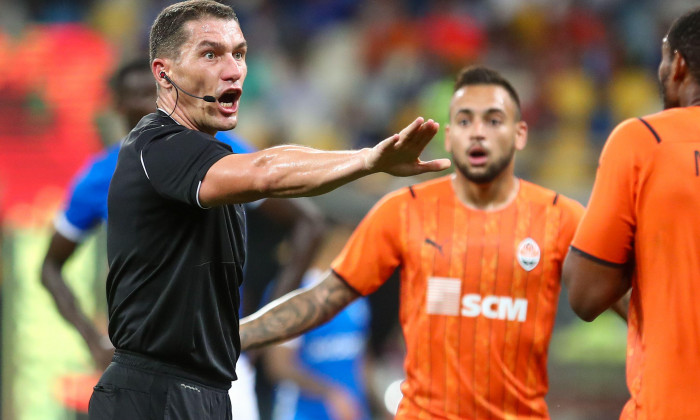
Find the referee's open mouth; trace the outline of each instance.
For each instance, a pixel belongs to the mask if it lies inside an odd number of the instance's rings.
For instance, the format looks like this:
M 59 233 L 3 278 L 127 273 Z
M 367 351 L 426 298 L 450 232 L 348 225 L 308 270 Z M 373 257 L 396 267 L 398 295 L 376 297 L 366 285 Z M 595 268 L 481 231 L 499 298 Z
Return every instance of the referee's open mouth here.
M 221 110 L 225 113 L 234 113 L 238 111 L 239 102 L 242 92 L 240 89 L 228 89 L 217 98 L 217 102 L 220 110 Z

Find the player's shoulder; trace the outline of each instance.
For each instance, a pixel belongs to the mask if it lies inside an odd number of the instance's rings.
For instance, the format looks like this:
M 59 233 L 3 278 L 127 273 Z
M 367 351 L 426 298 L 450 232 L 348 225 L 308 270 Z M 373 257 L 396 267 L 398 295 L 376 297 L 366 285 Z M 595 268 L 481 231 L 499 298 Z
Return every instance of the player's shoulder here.
M 583 205 L 576 200 L 548 188 L 521 179 L 520 182 L 521 193 L 527 200 L 547 206 L 553 206 L 561 209 L 566 212 L 580 213 L 584 209 Z
M 101 172 L 113 172 L 117 162 L 119 153 L 121 149 L 121 142 L 120 142 L 111 146 L 107 149 L 95 156 L 93 161 L 91 167 Z
M 633 141 L 642 137 L 647 137 L 652 140 L 653 136 L 647 127 L 646 120 L 639 118 L 628 118 L 617 125 L 612 131 L 609 138 L 609 142 L 614 139 L 618 142 L 624 142 Z
M 81 171 L 77 173 L 74 179 L 74 184 L 81 186 L 100 184 L 106 183 L 108 185 L 116 167 L 118 156 L 120 149 L 120 144 L 115 144 L 109 148 L 93 156 L 86 164 Z
M 396 196 L 400 196 L 405 199 L 418 200 L 430 197 L 444 193 L 448 193 L 452 191 L 451 182 L 451 176 L 449 175 L 444 176 L 408 186 L 393 193 Z
M 685 124 L 693 122 L 700 118 L 700 114 L 695 110 L 691 110 L 687 108 L 674 108 L 639 117 L 626 119 L 616 126 L 610 135 L 608 142 L 623 148 L 632 147 L 636 149 L 644 147 L 650 147 L 661 143 L 663 139 L 669 139 L 677 137 L 673 134 L 684 131 Z
M 642 117 L 635 118 L 650 123 L 654 123 L 665 124 L 671 121 L 675 121 L 686 118 L 688 115 L 692 115 L 693 111 L 691 107 L 677 107 L 663 110 L 655 113 L 646 115 Z
M 653 136 L 657 143 L 673 142 L 678 140 L 685 141 L 693 138 L 695 142 L 700 135 L 694 133 L 700 132 L 700 107 L 680 107 L 669 109 L 653 114 L 638 118 Z
M 216 134 L 215 138 L 219 141 L 231 147 L 233 153 L 240 154 L 251 153 L 257 151 L 255 147 L 234 133 L 230 131 L 221 131 Z
M 418 203 L 426 199 L 429 199 L 441 194 L 448 194 L 451 190 L 450 175 L 403 187 L 388 193 L 381 198 L 374 207 L 386 209 L 390 207 L 399 207 L 405 204 L 409 204 Z

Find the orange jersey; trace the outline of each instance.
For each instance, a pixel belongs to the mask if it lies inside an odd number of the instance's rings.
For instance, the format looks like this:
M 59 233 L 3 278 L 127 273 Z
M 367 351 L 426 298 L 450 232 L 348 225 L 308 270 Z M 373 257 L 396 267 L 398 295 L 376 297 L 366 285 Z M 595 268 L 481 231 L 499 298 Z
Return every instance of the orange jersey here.
M 396 417 L 403 419 L 547 419 L 548 412 L 544 398 L 548 388 L 546 368 L 548 350 L 560 289 L 561 266 L 584 208 L 576 202 L 521 179 L 517 199 L 498 211 L 481 211 L 466 207 L 456 198 L 450 177 L 444 177 L 392 193 L 380 201 L 363 220 L 331 267 L 346 282 L 363 295 L 372 293 L 401 265 L 400 320 L 406 342 L 406 379 L 402 386 L 403 398 Z
M 627 380 L 631 398 L 623 411 L 622 419 L 700 419 L 700 402 L 695 393 L 700 386 L 700 310 L 695 299 L 700 297 L 700 224 L 696 223 L 700 210 L 700 107 L 672 109 L 640 119 L 628 120 L 614 130 L 603 149 L 589 207 L 582 221 L 572 245 L 583 253 L 604 263 L 618 265 L 630 262 L 634 267 L 628 325 Z

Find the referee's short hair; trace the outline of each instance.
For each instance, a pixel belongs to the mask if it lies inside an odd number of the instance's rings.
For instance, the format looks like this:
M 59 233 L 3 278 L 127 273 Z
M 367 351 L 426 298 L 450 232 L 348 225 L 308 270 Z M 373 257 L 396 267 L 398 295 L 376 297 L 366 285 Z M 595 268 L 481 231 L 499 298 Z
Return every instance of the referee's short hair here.
M 181 47 L 187 39 L 187 34 L 184 29 L 186 22 L 209 16 L 238 22 L 237 16 L 231 7 L 213 0 L 187 0 L 169 6 L 162 10 L 155 20 L 151 28 L 149 38 L 149 54 L 151 63 L 154 59 L 163 57 L 175 59 L 179 57 Z

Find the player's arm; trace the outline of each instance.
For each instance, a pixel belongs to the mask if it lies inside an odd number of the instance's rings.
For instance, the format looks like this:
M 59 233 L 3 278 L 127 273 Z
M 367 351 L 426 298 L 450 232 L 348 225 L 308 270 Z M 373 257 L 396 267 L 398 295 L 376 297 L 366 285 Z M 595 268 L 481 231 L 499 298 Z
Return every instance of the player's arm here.
M 418 118 L 398 134 L 386 139 L 373 147 L 355 151 L 323 151 L 301 146 L 279 146 L 248 154 L 233 154 L 223 157 L 209 168 L 202 182 L 199 192 L 199 202 L 205 207 L 230 203 L 248 202 L 267 197 L 292 197 L 317 195 L 325 193 L 363 176 L 378 172 L 384 172 L 398 176 L 409 176 L 427 172 L 444 170 L 451 164 L 447 158 L 424 162 L 419 159 L 420 154 L 438 130 L 438 124 L 431 120 L 424 122 L 422 118 Z
M 360 417 L 360 411 L 357 402 L 347 390 L 341 386 L 320 377 L 301 366 L 297 356 L 297 351 L 287 345 L 283 344 L 270 347 L 265 353 L 265 364 L 266 372 L 273 381 L 277 382 L 285 380 L 293 382 L 305 393 L 321 399 L 336 419 L 347 420 L 352 420 Z
M 570 290 L 571 282 L 571 273 L 591 273 L 587 266 L 580 266 L 589 261 L 594 262 L 598 260 L 590 257 L 586 258 L 586 254 L 570 246 L 573 233 L 579 224 L 583 214 L 583 207 L 576 202 L 572 212 L 571 223 L 567 225 L 566 236 L 567 240 L 564 242 L 569 250 L 567 256 L 571 255 L 571 258 L 566 258 L 562 270 L 562 281 L 570 291 L 569 298 L 577 299 L 597 301 L 597 297 L 579 297 L 581 291 L 579 290 L 579 295 L 573 295 Z M 629 290 L 622 298 L 614 302 L 609 308 L 619 315 L 622 319 L 626 321 L 629 304 Z M 601 262 L 600 265 L 617 268 L 622 266 Z M 574 263 L 575 267 L 566 267 L 567 261 L 570 265 Z M 624 276 L 628 278 L 629 274 L 626 270 Z M 582 257 L 585 258 L 583 262 L 577 259 Z M 579 280 L 577 284 L 581 284 L 580 282 L 586 280 Z M 597 291 L 602 293 L 602 290 Z
M 625 319 L 627 311 L 624 299 L 630 289 L 629 272 L 624 265 L 612 264 L 598 259 L 572 247 L 564 261 L 563 270 L 563 279 L 569 290 L 569 303 L 576 314 L 582 319 L 589 322 L 593 320 L 604 311 L 614 305 L 613 309 Z
M 242 319 L 239 330 L 242 350 L 247 350 L 264 346 L 297 336 L 329 320 L 360 295 L 330 270 L 322 280 L 311 287 L 292 292 L 272 302 L 253 314 Z
M 636 226 L 637 188 L 640 182 L 640 169 L 655 151 L 657 143 L 647 124 L 637 119 L 629 119 L 617 126 L 610 135 L 602 151 L 588 207 L 578 227 L 563 267 L 563 278 L 569 289 L 569 301 L 573 310 L 585 321 L 592 321 L 605 310 L 611 307 L 622 316 L 626 317 L 628 300 L 626 296 L 631 287 Z
M 290 252 L 288 258 L 275 282 L 269 300 L 274 300 L 298 288 L 304 275 L 317 253 L 325 232 L 325 222 L 323 214 L 309 199 L 290 200 L 273 198 L 263 201 L 257 209 L 262 212 L 269 218 L 290 231 L 288 238 Z
M 102 334 L 80 308 L 74 294 L 68 286 L 62 274 L 64 264 L 77 248 L 78 244 L 62 235 L 61 233 L 54 231 L 46 254 L 44 258 L 41 270 L 41 281 L 53 298 L 59 312 L 67 321 L 73 325 L 84 339 L 97 366 L 101 369 L 105 369 L 111 361 L 114 350 L 108 338 Z

